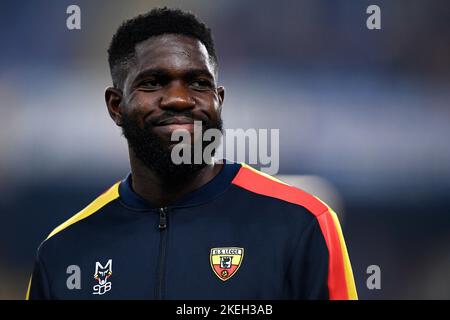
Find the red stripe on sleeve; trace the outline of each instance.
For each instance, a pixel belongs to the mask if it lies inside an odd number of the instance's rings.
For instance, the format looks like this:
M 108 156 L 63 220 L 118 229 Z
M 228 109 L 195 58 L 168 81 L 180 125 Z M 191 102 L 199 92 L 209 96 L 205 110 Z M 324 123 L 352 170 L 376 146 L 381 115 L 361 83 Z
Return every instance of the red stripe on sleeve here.
M 321 229 L 327 245 L 329 253 L 329 268 L 328 277 L 329 299 L 332 300 L 348 300 L 348 290 L 345 275 L 344 261 L 343 259 L 342 250 L 338 233 L 332 217 L 329 211 L 327 211 L 317 217 Z

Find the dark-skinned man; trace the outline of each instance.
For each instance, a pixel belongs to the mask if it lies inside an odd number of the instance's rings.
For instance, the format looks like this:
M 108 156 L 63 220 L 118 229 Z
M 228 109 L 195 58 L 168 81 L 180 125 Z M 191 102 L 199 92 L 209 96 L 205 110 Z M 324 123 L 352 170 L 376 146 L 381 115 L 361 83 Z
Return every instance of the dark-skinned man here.
M 201 123 L 201 132 L 211 129 L 222 131 L 221 111 L 224 99 L 224 88 L 217 84 L 218 64 L 210 29 L 193 15 L 179 10 L 163 8 L 153 10 L 122 23 L 112 40 L 108 52 L 113 85 L 104 92 L 109 113 L 116 125 L 120 126 L 128 143 L 131 172 L 126 178 L 116 183 L 81 211 L 52 231 L 39 248 L 26 299 L 356 299 L 357 295 L 348 254 L 336 214 L 324 203 L 314 196 L 270 177 L 244 164 L 216 160 L 175 164 L 171 152 L 177 142 L 172 139 L 173 133 L 179 129 L 189 133 L 193 143 L 198 143 L 194 123 Z

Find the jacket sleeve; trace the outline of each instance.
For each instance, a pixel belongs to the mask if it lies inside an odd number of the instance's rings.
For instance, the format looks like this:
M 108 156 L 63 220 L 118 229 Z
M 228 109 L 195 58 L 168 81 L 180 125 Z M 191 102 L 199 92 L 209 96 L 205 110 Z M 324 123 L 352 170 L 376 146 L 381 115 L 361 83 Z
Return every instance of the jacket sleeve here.
M 298 242 L 296 245 L 293 257 L 289 269 L 289 278 L 290 296 L 295 299 L 318 299 L 323 300 L 328 299 L 327 277 L 328 273 L 328 257 L 326 245 L 321 234 L 320 228 L 316 219 L 314 219 L 301 234 Z
M 325 241 L 328 255 L 328 269 L 327 282 L 329 297 L 332 300 L 357 300 L 358 298 L 351 265 L 342 231 L 337 215 L 331 208 L 327 206 L 327 210 L 316 216 L 323 237 Z
M 327 211 L 315 216 L 315 218 L 302 234 L 295 253 L 290 270 L 291 270 L 292 288 L 295 298 L 300 299 L 319 299 L 342 300 L 357 299 L 357 294 L 350 262 L 340 225 L 336 214 L 328 207 Z
M 26 300 L 40 300 L 51 299 L 50 290 L 47 276 L 45 268 L 42 262 L 39 253 L 39 249 L 36 256 L 36 257 L 32 274 L 30 278 L 26 295 Z

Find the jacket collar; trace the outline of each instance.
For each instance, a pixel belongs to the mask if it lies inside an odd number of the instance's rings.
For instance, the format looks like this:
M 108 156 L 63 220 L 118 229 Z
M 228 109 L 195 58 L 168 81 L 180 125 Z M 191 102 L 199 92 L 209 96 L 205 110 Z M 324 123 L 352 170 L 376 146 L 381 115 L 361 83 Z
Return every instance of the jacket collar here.
M 172 204 L 168 206 L 169 208 L 176 207 L 183 207 L 199 205 L 200 204 L 211 201 L 217 196 L 223 193 L 231 184 L 231 182 L 241 168 L 241 164 L 235 163 L 224 159 L 224 164 L 220 171 L 211 181 L 199 188 L 191 192 Z M 142 211 L 158 209 L 153 205 L 134 191 L 132 187 L 132 175 L 130 172 L 121 182 L 119 186 L 119 200 L 129 209 Z

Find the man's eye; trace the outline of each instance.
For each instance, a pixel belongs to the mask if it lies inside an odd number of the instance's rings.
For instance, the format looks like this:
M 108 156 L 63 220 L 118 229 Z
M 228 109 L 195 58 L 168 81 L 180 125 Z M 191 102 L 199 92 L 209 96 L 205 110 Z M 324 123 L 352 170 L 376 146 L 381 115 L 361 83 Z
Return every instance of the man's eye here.
M 162 87 L 162 85 L 160 81 L 156 80 L 145 80 L 147 81 L 143 81 L 140 86 L 144 88 L 151 89 L 158 89 Z
M 198 80 L 191 82 L 191 86 L 195 89 L 197 89 L 202 90 L 211 88 L 211 83 L 209 81 L 205 80 Z

